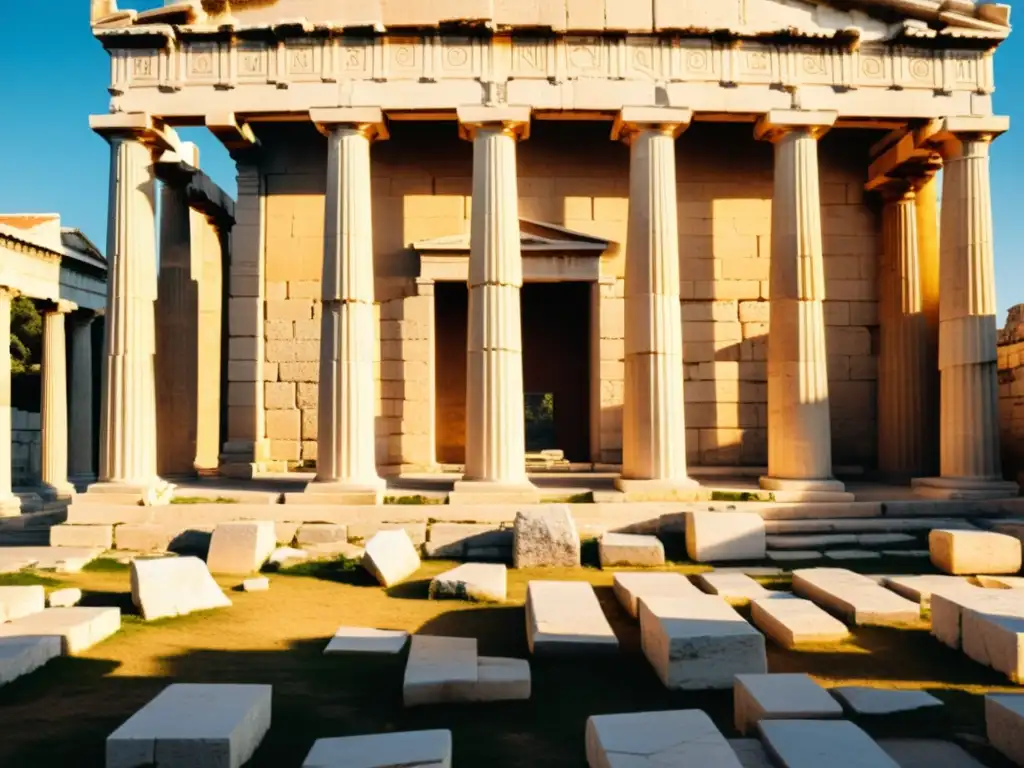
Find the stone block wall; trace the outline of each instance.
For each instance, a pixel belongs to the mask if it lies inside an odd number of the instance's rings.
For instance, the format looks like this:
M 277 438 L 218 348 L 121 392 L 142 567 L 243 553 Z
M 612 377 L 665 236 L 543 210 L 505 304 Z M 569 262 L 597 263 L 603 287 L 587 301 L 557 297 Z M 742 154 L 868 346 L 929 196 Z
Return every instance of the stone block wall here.
M 1012 333 L 1001 334 L 1000 345 L 997 350 L 997 357 L 999 388 L 999 415 L 1003 474 L 1006 479 L 1017 480 L 1024 472 L 1024 340 L 1019 340 L 1021 335 Z
M 12 435 L 12 482 L 14 486 L 35 486 L 41 483 L 41 413 L 25 411 L 13 407 L 11 411 Z

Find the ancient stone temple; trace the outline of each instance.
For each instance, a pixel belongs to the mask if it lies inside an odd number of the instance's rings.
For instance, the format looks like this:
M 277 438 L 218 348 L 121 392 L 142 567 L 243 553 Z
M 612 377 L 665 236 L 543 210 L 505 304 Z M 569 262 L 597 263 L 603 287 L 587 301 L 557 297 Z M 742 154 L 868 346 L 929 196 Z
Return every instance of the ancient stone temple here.
M 462 465 L 451 500 L 536 499 L 524 460 L 528 449 L 560 448 L 570 462 L 619 470 L 616 487 L 630 498 L 679 498 L 693 492 L 701 468 L 761 469 L 760 485 L 783 499 L 848 500 L 845 475 L 879 476 L 935 497 L 1015 495 L 1000 468 L 989 148 L 1009 122 L 992 112 L 993 52 L 1009 32 L 1009 6 L 955 0 L 202 0 L 139 12 L 92 0 L 92 31 L 111 55 L 111 112 L 92 123 L 111 142 L 111 291 L 100 491 L 160 496 L 161 481 L 204 445 L 201 467 L 239 478 L 315 460 L 317 473 L 306 493 L 322 501 L 377 502 L 388 477 Z M 185 158 L 173 127 L 206 125 L 238 163 L 238 203 L 216 203 L 231 241 L 221 275 L 192 279 L 212 296 L 223 289 L 225 318 L 188 337 L 168 331 L 165 312 L 156 312 L 156 337 L 169 333 L 178 356 L 199 344 L 216 356 L 181 366 L 153 356 L 154 210 L 139 193 L 161 161 Z M 191 438 L 161 412 L 159 389 L 198 372 L 206 433 Z M 166 193 L 160 232 L 188 213 Z M 186 459 L 158 467 L 156 445 Z M 940 177 L 944 204 L 940 229 L 935 201 Z

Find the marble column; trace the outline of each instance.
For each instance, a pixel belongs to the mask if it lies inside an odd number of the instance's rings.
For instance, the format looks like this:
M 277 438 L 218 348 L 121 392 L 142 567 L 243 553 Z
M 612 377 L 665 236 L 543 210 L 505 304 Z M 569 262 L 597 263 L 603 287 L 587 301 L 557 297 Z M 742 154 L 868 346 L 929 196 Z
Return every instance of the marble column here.
M 44 311 L 43 322 L 41 381 L 41 477 L 44 494 L 51 498 L 65 498 L 74 495 L 75 489 L 68 480 L 68 402 L 65 318 L 76 307 L 69 302 L 59 301 L 54 306 Z
M 996 337 L 997 333 L 989 156 L 990 141 L 1007 129 L 1008 119 L 997 117 L 947 118 L 930 141 L 940 150 L 944 160 L 942 218 L 940 232 L 939 362 L 940 378 L 940 477 L 915 479 L 914 489 L 923 496 L 945 498 L 984 498 L 1014 496 L 1019 488 L 1016 483 L 1002 480 L 999 427 Z
M 318 413 L 317 476 L 305 492 L 329 497 L 333 503 L 380 503 L 385 485 L 376 468 L 374 353 L 375 326 L 374 313 L 373 226 L 371 204 L 370 144 L 374 139 L 388 138 L 380 109 L 314 110 L 313 119 L 328 139 L 328 158 L 325 217 Z
M 824 314 L 825 285 L 821 225 L 818 154 L 818 139 L 835 123 L 835 112 L 778 110 L 770 112 L 757 122 L 755 137 L 773 142 L 775 160 L 773 197 L 770 284 L 770 319 L 768 349 L 768 474 L 760 480 L 761 487 L 774 492 L 780 500 L 841 500 L 853 498 L 832 475 L 831 433 Z
M 16 516 L 20 514 L 21 501 L 12 491 L 12 433 L 11 410 L 11 362 L 9 353 L 0 356 L 0 517 Z M 11 300 L 18 293 L 9 288 L 0 286 L 0 338 L 10 338 Z
M 934 366 L 929 354 L 929 324 L 923 306 L 920 264 L 916 183 L 908 182 L 899 183 L 883 191 L 882 238 L 883 246 L 879 277 L 879 303 L 880 345 L 878 380 L 878 469 L 887 479 L 902 482 L 928 473 L 930 446 L 935 440 L 932 407 L 936 394 Z
M 93 359 L 92 324 L 96 315 L 90 312 L 72 315 L 71 334 L 71 385 L 68 396 L 69 400 L 69 450 L 68 465 L 69 479 L 73 484 L 84 485 L 95 480 L 94 463 L 93 390 Z
M 525 425 L 520 292 L 522 281 L 516 152 L 516 142 L 528 136 L 530 113 L 527 107 L 472 107 L 458 109 L 461 136 L 473 142 L 472 203 L 468 292 L 466 427 L 466 464 L 463 479 L 456 483 L 451 501 L 472 501 L 474 496 L 486 494 L 495 500 L 535 501 L 539 495 L 527 477 L 525 463 Z
M 691 110 L 635 107 L 623 109 L 614 127 L 611 137 L 624 140 L 630 145 L 630 182 L 627 245 L 625 268 L 625 362 L 622 475 L 615 483 L 621 491 L 644 498 L 669 498 L 699 485 L 687 475 L 684 400 L 684 385 L 675 145 L 676 138 L 690 125 Z

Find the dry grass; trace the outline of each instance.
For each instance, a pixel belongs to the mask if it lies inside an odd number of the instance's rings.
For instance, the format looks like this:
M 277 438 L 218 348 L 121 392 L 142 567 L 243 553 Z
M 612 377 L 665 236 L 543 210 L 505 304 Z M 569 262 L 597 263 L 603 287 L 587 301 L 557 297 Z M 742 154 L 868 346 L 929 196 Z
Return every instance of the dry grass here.
M 610 590 L 612 574 L 593 569 L 509 571 L 509 605 L 499 606 L 426 600 L 429 579 L 452 563 L 427 562 L 412 581 L 386 591 L 372 584 L 362 572 L 331 564 L 306 570 L 306 575 L 272 574 L 269 592 L 248 594 L 232 591 L 233 608 L 148 624 L 128 614 L 122 631 L 84 656 L 57 660 L 41 671 L 0 689 L 0 708 L 5 726 L 0 746 L 1 766 L 102 766 L 104 738 L 170 682 L 266 682 L 274 685 L 274 723 L 252 766 L 298 766 L 315 738 L 372 732 L 443 727 L 454 730 L 455 764 L 472 768 L 583 768 L 583 730 L 589 714 L 697 707 L 707 711 L 727 735 L 734 736 L 730 692 L 666 692 L 640 652 L 637 625 L 619 608 Z M 404 658 L 324 657 L 321 649 L 341 624 L 407 629 L 416 632 L 478 637 L 481 654 L 527 657 L 522 605 L 528 579 L 583 579 L 592 582 L 622 644 L 622 653 L 600 657 L 532 660 L 534 693 L 530 701 L 405 709 L 400 705 Z M 827 685 L 852 684 L 928 689 L 948 702 L 942 713 L 920 717 L 886 718 L 863 725 L 878 735 L 950 737 L 958 735 L 991 766 L 1005 765 L 976 743 L 984 733 L 981 694 L 991 690 L 1016 690 L 1004 678 L 939 645 L 924 629 L 862 629 L 850 643 L 794 653 L 769 645 L 769 666 L 772 672 L 806 671 Z M 101 565 L 86 572 L 59 578 L 86 591 L 86 603 L 117 605 L 131 612 L 127 569 Z M 691 573 L 699 567 L 683 566 L 674 569 Z M 238 582 L 223 580 L 226 589 Z

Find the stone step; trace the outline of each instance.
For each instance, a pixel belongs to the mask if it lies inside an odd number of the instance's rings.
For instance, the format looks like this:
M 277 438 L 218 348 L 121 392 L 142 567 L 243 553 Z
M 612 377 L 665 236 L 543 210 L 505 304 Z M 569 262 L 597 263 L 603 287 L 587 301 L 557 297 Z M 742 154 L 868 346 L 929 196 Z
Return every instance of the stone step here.
M 769 535 L 780 534 L 874 533 L 917 532 L 927 532 L 933 529 L 972 530 L 976 528 L 965 520 L 954 518 L 890 518 L 846 519 L 831 519 L 765 520 L 765 530 Z
M 774 534 L 766 537 L 768 548 L 774 550 L 818 550 L 843 547 L 852 548 L 880 549 L 911 544 L 922 541 L 923 537 L 910 533 L 894 532 L 853 533 L 795 534 Z

